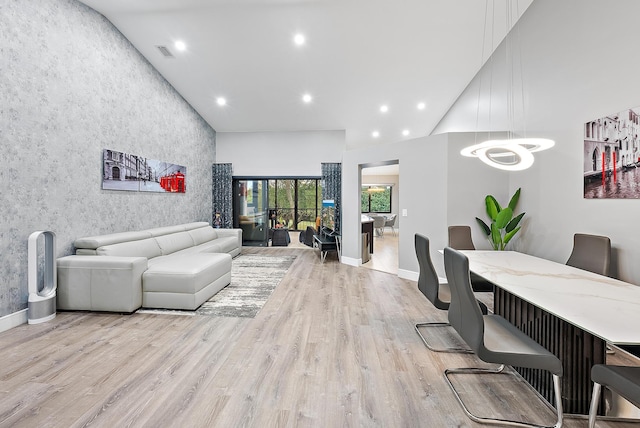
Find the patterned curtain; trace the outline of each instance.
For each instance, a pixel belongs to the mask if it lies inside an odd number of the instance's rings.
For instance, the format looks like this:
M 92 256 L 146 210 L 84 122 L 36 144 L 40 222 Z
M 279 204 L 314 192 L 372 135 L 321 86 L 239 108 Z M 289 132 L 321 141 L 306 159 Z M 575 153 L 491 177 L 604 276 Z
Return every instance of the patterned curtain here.
M 212 211 L 213 219 L 212 223 L 213 227 L 222 228 L 232 228 L 232 197 L 233 193 L 232 188 L 232 163 L 221 163 L 219 164 L 213 164 L 213 184 L 212 188 L 213 196 L 213 202 Z
M 342 174 L 341 163 L 321 163 L 322 179 L 322 200 L 335 200 L 335 231 L 338 232 L 341 230 L 341 180 Z

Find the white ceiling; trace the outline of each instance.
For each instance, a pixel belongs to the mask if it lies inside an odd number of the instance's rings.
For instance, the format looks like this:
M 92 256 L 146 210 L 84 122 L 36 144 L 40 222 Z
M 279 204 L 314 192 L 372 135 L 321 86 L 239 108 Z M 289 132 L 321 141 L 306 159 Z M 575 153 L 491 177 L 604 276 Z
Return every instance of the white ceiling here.
M 494 49 L 533 0 L 488 0 L 489 6 L 477 0 L 80 0 L 108 18 L 217 132 L 346 130 L 347 149 L 429 135 Z M 305 34 L 308 43 L 301 47 L 293 45 L 293 37 L 298 31 Z M 176 58 L 164 58 L 157 49 L 159 45 L 168 47 Z M 185 42 L 188 50 L 179 53 L 173 45 L 178 39 Z M 307 92 L 314 96 L 312 103 L 304 104 L 300 98 Z M 227 106 L 219 107 L 215 101 L 221 95 L 229 101 Z M 389 105 L 389 112 L 383 115 L 378 108 L 383 104 Z M 417 102 L 426 102 L 427 108 L 419 112 Z M 374 130 L 380 131 L 380 138 L 371 137 Z M 403 129 L 411 130 L 408 136 L 401 135 Z

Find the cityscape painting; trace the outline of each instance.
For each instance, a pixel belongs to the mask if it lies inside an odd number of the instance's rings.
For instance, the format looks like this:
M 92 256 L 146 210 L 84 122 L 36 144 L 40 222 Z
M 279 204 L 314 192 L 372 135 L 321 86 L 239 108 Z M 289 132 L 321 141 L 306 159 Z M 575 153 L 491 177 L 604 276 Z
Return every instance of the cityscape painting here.
M 102 189 L 107 190 L 137 191 L 146 192 L 175 193 L 186 193 L 186 166 L 146 158 L 139 156 L 107 149 L 103 149 L 103 172 Z
M 584 134 L 584 198 L 593 199 L 623 198 L 634 199 L 640 198 L 640 114 L 640 106 L 585 123 Z

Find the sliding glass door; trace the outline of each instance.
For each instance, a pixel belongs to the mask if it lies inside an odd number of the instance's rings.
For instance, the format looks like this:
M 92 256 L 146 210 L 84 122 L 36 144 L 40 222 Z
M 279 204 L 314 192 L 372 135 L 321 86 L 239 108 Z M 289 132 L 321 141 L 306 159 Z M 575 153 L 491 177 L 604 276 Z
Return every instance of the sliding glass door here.
M 268 208 L 267 180 L 242 180 L 238 179 L 233 181 L 234 196 L 234 227 L 243 229 L 243 245 L 252 246 L 267 246 L 269 229 L 267 208 Z
M 316 227 L 316 218 L 321 215 L 322 202 L 321 179 L 316 177 L 304 178 L 250 178 L 233 178 L 233 207 L 234 227 L 243 229 L 243 245 L 252 246 L 267 246 L 269 238 L 269 229 L 273 227 L 280 227 L 292 230 L 306 230 L 307 226 Z

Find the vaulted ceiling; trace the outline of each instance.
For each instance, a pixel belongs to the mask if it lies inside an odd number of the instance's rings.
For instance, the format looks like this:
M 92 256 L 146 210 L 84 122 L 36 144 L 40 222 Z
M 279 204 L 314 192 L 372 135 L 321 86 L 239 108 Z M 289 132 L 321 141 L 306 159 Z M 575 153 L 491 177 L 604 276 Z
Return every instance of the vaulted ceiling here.
M 80 0 L 109 19 L 217 132 L 346 130 L 347 149 L 429 135 L 495 48 L 533 0 L 134 0 Z M 306 42 L 300 46 L 293 42 L 296 34 L 303 34 Z M 182 52 L 175 45 L 179 40 L 186 46 Z M 226 99 L 226 106 L 218 105 L 218 98 Z M 311 102 L 302 101 L 305 94 L 311 95 Z M 388 112 L 380 112 L 381 106 L 387 106 Z M 158 46 L 166 48 L 163 55 Z

